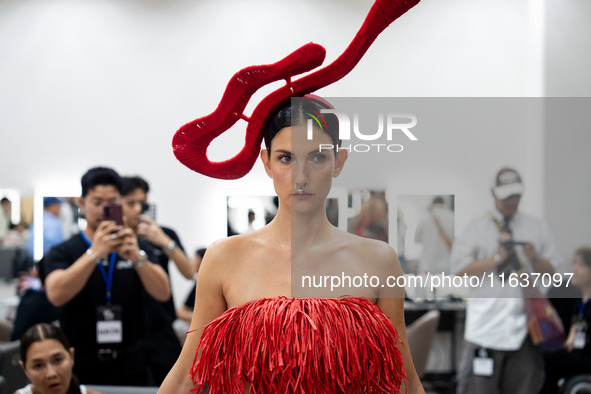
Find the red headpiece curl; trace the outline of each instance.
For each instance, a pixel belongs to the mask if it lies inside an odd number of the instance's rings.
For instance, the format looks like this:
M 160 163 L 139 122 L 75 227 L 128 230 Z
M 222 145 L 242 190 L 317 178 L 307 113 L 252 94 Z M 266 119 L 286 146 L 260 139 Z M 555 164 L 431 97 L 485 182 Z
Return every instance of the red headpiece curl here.
M 325 57 L 325 49 L 320 45 L 313 43 L 306 44 L 278 62 L 268 65 L 250 66 L 239 71 L 231 78 L 216 110 L 208 115 L 197 119 L 182 126 L 175 134 L 172 142 L 174 154 L 181 163 L 195 171 L 211 177 L 223 179 L 237 179 L 248 173 L 253 166 L 259 153 L 262 140 L 265 133 L 264 128 L 267 117 L 293 97 L 303 96 L 338 81 L 353 69 L 379 34 L 391 23 L 419 2 L 421 0 L 376 0 L 360 29 L 348 47 L 337 59 L 327 66 L 292 82 L 291 77 L 311 70 L 321 65 Z M 212 140 L 234 125 L 240 118 L 247 121 L 245 144 L 237 155 L 227 160 L 219 162 L 211 162 L 207 156 L 207 149 Z M 243 112 L 251 96 L 261 87 L 279 80 L 285 80 L 287 84 L 268 95 L 259 103 L 250 117 L 246 117 Z

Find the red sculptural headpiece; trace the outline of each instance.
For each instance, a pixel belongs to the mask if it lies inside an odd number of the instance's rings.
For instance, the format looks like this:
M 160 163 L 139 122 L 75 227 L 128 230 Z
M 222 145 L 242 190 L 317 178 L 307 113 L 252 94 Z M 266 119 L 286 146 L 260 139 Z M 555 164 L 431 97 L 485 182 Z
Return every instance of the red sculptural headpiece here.
M 253 166 L 259 153 L 262 139 L 265 133 L 265 123 L 269 115 L 288 102 L 289 98 L 304 96 L 337 81 L 349 73 L 356 65 L 379 34 L 391 23 L 419 2 L 421 0 L 376 0 L 369 12 L 363 24 L 348 47 L 337 59 L 327 66 L 295 80 L 291 77 L 311 70 L 321 65 L 325 57 L 325 49 L 320 45 L 313 43 L 306 44 L 278 62 L 268 65 L 250 66 L 239 71 L 231 78 L 217 108 L 213 113 L 190 122 L 181 127 L 175 134 L 172 142 L 174 154 L 180 162 L 192 170 L 211 177 L 223 179 L 237 179 L 248 173 Z M 245 143 L 242 149 L 236 156 L 222 162 L 211 162 L 207 156 L 207 149 L 212 140 L 234 125 L 240 119 L 247 120 Z M 285 80 L 286 84 L 268 95 L 259 103 L 250 117 L 246 117 L 243 112 L 251 96 L 261 87 L 279 80 Z

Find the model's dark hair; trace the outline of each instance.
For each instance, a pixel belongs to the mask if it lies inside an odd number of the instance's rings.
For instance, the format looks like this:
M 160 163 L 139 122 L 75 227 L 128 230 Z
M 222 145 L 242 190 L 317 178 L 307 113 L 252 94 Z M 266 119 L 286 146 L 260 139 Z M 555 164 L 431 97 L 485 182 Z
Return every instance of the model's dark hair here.
M 121 178 L 117 172 L 110 168 L 104 167 L 95 167 L 88 170 L 83 176 L 81 180 L 82 192 L 82 197 L 86 196 L 90 190 L 97 186 L 114 186 L 121 194 Z
M 150 190 L 149 185 L 144 179 L 139 176 L 126 176 L 122 178 L 122 186 L 121 195 L 123 196 L 127 195 L 131 193 L 137 189 L 141 189 L 143 191 L 147 194 Z
M 26 331 L 22 336 L 20 340 L 20 348 L 19 348 L 21 360 L 26 365 L 28 350 L 33 343 L 45 340 L 52 339 L 56 340 L 62 344 L 65 350 L 69 353 L 70 345 L 63 331 L 59 327 L 46 323 L 41 323 L 33 326 Z M 81 394 L 80 385 L 78 380 L 73 373 L 72 378 L 67 394 Z
M 586 264 L 591 267 L 591 247 L 587 246 L 583 247 L 581 247 L 576 250 L 574 254 L 580 255 L 585 264 Z
M 268 120 L 266 133 L 264 139 L 266 148 L 270 154 L 271 141 L 279 131 L 286 127 L 304 125 L 306 124 L 308 119 L 312 120 L 314 125 L 317 125 L 316 120 L 317 118 L 322 125 L 322 130 L 326 132 L 330 137 L 336 153 L 339 142 L 338 119 L 334 114 L 328 113 L 321 113 L 321 109 L 329 109 L 313 99 L 303 97 L 299 98 L 294 98 L 282 107 Z

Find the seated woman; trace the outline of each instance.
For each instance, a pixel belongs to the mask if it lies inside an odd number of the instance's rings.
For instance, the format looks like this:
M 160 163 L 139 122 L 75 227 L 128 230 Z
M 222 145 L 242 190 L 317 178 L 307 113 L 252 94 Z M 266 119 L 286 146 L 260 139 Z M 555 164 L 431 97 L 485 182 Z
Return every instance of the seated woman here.
M 20 365 L 32 383 L 21 389 L 17 390 L 16 394 L 101 394 L 80 384 L 73 374 L 72 370 L 74 363 L 74 349 L 70 347 L 63 331 L 58 327 L 45 323 L 41 323 L 32 327 L 23 334 L 20 341 Z
M 306 285 L 305 277 L 323 278 L 335 274 L 353 277 L 376 274 L 386 284 L 384 274 L 395 278 L 402 274 L 396 254 L 388 244 L 343 232 L 331 225 L 326 215 L 325 200 L 331 188 L 332 179 L 340 174 L 347 158 L 347 151 L 319 149 L 320 144 L 338 145 L 338 125 L 336 117 L 325 114 L 326 125 L 315 124 L 309 136 L 305 126 L 324 108 L 317 99 L 298 100 L 294 108 L 287 104 L 271 117 L 265 138 L 266 148 L 259 153 L 266 172 L 273 182 L 280 203 L 276 217 L 262 229 L 218 241 L 209 247 L 202 263 L 196 286 L 196 299 L 191 328 L 179 359 L 161 386 L 159 393 L 188 393 L 195 388 L 201 391 L 208 385 L 211 393 L 280 392 L 305 393 L 368 392 L 425 393 L 413 366 L 406 338 L 403 313 L 404 289 L 362 286 L 349 283 L 339 287 Z
M 562 349 L 555 352 L 544 354 L 545 368 L 545 381 L 540 394 L 558 393 L 558 383 L 559 379 L 581 374 L 591 374 L 591 339 L 589 335 L 591 326 L 591 306 L 589 301 L 591 297 L 591 247 L 581 247 L 575 253 L 573 263 L 573 273 L 571 284 L 581 289 L 582 297 L 575 305 L 572 314 L 572 322 L 568 336 Z

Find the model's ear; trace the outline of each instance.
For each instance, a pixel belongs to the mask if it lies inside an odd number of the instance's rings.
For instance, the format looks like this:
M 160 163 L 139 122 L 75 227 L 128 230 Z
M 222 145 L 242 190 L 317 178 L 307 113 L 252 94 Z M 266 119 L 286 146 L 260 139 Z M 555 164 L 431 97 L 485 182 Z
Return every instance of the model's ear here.
M 265 170 L 267 174 L 270 178 L 273 178 L 272 173 L 270 167 L 270 163 L 269 154 L 267 150 L 266 149 L 262 149 L 260 153 L 260 157 L 264 165 Z
M 348 157 L 348 151 L 346 150 L 342 150 L 337 153 L 335 164 L 335 167 L 333 173 L 333 177 L 337 177 L 341 172 Z

